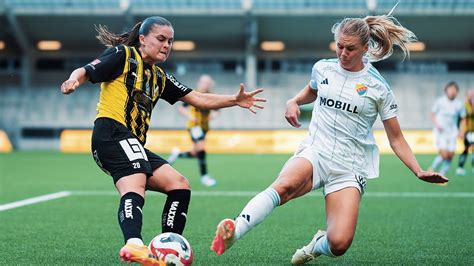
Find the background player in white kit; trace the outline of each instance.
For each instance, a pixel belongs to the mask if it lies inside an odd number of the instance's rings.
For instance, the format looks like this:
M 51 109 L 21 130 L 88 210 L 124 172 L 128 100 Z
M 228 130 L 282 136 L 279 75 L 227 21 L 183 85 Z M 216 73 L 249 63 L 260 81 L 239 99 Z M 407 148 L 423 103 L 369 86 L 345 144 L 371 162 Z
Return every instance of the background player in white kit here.
M 435 170 L 439 168 L 439 172 L 444 175 L 449 171 L 456 147 L 456 140 L 459 135 L 458 120 L 460 118 L 464 119 L 466 115 L 462 102 L 456 99 L 459 89 L 457 83 L 451 81 L 444 87 L 444 95 L 438 98 L 433 105 L 431 116 L 434 126 L 433 132 L 435 139 L 436 145 L 439 151 L 439 155 L 432 161 L 431 169 Z
M 294 127 L 300 127 L 298 120 L 301 105 L 315 102 L 309 133 L 292 158 L 287 161 L 278 177 L 271 186 L 251 199 L 235 220 L 225 219 L 219 223 L 211 249 L 219 255 L 223 253 L 234 243 L 262 221 L 276 207 L 318 188 L 322 188 L 325 196 L 327 231 L 318 231 L 310 243 L 297 251 L 291 260 L 293 264 L 302 264 L 322 254 L 333 257 L 343 255 L 351 244 L 355 233 L 359 208 L 359 204 L 367 178 L 377 177 L 379 154 L 372 135 L 372 126 L 378 115 L 381 117 L 392 148 L 401 161 L 421 180 L 434 183 L 445 183 L 449 180 L 439 174 L 422 170 L 403 136 L 396 116 L 398 108 L 390 87 L 368 60 L 382 60 L 391 55 L 393 44 L 397 44 L 407 54 L 406 44 L 416 39 L 414 34 L 398 24 L 395 18 L 389 15 L 360 18 L 346 18 L 332 27 L 337 45 L 337 58 L 318 61 L 313 68 L 310 82 L 294 97 L 287 102 L 285 119 Z

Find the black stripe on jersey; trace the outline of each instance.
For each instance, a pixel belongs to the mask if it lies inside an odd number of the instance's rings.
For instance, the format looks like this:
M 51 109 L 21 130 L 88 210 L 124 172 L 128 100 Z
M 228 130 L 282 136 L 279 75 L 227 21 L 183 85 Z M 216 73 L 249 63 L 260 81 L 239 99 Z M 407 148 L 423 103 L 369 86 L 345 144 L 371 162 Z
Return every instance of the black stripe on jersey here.
M 160 96 L 160 98 L 163 93 L 165 89 L 166 81 L 167 77 L 163 70 L 161 68 L 157 67 L 158 71 L 159 70 L 160 75 L 159 79 L 160 78 L 162 84 L 161 85 L 159 96 Z
M 151 105 L 151 110 L 152 108 L 153 109 L 159 98 L 159 93 L 158 91 L 156 96 L 155 94 L 155 89 L 157 85 L 158 80 L 157 77 L 158 76 L 157 71 L 156 71 L 158 67 L 154 66 L 153 65 L 151 69 L 150 84 L 150 95 L 149 95 L 152 102 Z M 149 123 L 146 122 L 147 117 L 145 117 L 144 120 L 144 130 L 143 132 L 148 132 L 149 127 Z M 150 113 L 148 113 L 149 119 L 150 122 L 151 120 L 151 115 L 152 109 L 151 111 L 150 109 Z M 144 142 L 146 142 L 146 133 L 145 133 L 144 138 Z M 155 102 L 153 100 L 156 98 Z
M 145 132 L 143 127 L 144 127 L 146 116 L 148 112 L 151 112 L 151 110 L 146 111 L 142 110 L 141 109 L 139 105 L 138 107 L 137 114 L 134 120 L 136 124 L 136 131 L 137 129 L 136 135 L 138 138 L 144 142 L 145 138 L 144 133 Z M 142 72 L 141 74 L 142 78 L 142 82 L 140 90 L 135 93 L 139 93 L 143 94 L 139 97 L 146 97 L 148 91 L 145 84 L 149 83 L 148 77 L 146 75 L 146 68 L 144 64 L 143 62 L 142 67 Z M 150 109 L 148 107 L 148 106 L 142 106 L 142 108 Z M 142 104 L 146 105 L 145 101 Z M 138 90 L 138 83 L 137 85 L 136 84 Z M 140 103 L 137 104 L 140 105 Z
M 125 77 L 125 85 L 127 89 L 128 95 L 125 106 L 125 122 L 127 126 L 128 129 L 134 134 L 135 134 L 133 126 L 131 125 L 132 119 L 131 114 L 132 116 L 132 111 L 134 107 L 133 94 L 137 79 L 137 77 L 132 74 L 136 72 L 137 68 L 137 64 L 134 64 L 130 62 L 131 61 L 135 60 L 137 63 L 136 59 L 135 54 L 132 48 L 124 46 L 128 51 L 129 56 L 130 57 L 125 59 L 129 61 L 129 67 L 127 73 Z M 133 59 L 134 60 L 129 60 L 129 58 Z

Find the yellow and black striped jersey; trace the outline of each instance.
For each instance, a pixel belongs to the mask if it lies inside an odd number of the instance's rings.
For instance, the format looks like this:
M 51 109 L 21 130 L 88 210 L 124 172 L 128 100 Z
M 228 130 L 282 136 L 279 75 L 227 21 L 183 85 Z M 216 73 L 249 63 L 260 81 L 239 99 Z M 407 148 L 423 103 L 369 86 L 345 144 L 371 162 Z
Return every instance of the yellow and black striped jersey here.
M 469 131 L 474 132 L 474 104 L 468 101 L 465 102 L 465 103 L 466 119 L 466 131 Z
M 172 104 L 193 90 L 178 81 L 172 76 L 165 73 L 163 69 L 155 65 L 151 66 L 143 61 L 138 49 L 122 45 L 118 45 L 107 49 L 96 59 L 84 67 L 91 82 L 94 83 L 101 82 L 100 100 L 97 106 L 97 114 L 96 118 L 105 117 L 113 119 L 124 125 L 144 144 L 146 140 L 146 134 L 148 130 L 152 111 L 158 100 L 161 98 Z
M 209 120 L 210 110 L 201 110 L 193 106 L 189 105 L 185 103 L 183 106 L 187 107 L 189 113 L 192 118 L 193 119 L 188 119 L 186 128 L 189 129 L 193 128 L 193 127 L 197 126 L 201 127 L 204 131 L 208 131 L 209 129 Z

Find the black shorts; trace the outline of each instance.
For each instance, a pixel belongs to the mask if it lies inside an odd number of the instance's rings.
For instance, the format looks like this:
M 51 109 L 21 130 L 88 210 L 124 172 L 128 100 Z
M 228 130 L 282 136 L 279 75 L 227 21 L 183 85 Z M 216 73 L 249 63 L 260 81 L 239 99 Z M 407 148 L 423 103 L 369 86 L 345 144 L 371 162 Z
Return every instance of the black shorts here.
M 464 145 L 467 147 L 474 144 L 474 131 L 467 131 L 464 136 Z
M 192 141 L 195 143 L 202 140 L 205 140 L 205 138 L 207 131 L 202 129 L 203 128 L 199 126 L 195 126 L 189 129 L 188 130 L 188 131 L 190 134 Z
M 122 177 L 138 173 L 145 173 L 148 177 L 152 176 L 154 170 L 168 163 L 166 160 L 146 149 L 134 135 L 123 125 L 113 119 L 105 118 L 99 118 L 95 120 L 92 138 L 92 152 L 94 159 L 99 167 L 106 173 L 113 177 L 114 184 Z

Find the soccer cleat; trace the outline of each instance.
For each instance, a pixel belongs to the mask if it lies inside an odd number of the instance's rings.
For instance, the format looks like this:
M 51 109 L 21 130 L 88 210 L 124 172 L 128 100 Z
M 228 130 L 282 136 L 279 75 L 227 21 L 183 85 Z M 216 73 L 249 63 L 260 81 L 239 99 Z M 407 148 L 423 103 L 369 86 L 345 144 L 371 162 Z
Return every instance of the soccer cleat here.
M 459 176 L 465 176 L 465 170 L 463 168 L 459 167 L 456 169 L 456 175 Z
M 215 186 L 217 182 L 216 180 L 207 174 L 202 176 L 201 175 L 200 181 L 202 185 L 209 187 Z
M 180 149 L 178 147 L 174 147 L 172 150 L 170 155 L 167 160 L 170 163 L 168 164 L 173 164 L 177 159 L 178 158 L 180 153 Z
M 150 253 L 148 247 L 144 245 L 138 245 L 129 243 L 120 249 L 119 255 L 122 261 L 127 263 L 136 262 L 141 264 L 145 266 L 166 266 L 166 263 L 162 261 L 157 259 L 155 256 Z
M 222 254 L 233 245 L 236 240 L 235 237 L 235 221 L 231 219 L 224 219 L 217 225 L 216 234 L 210 249 L 216 253 L 217 255 L 221 255 Z
M 304 264 L 314 259 L 320 255 L 320 254 L 313 253 L 313 250 L 316 243 L 320 238 L 326 235 L 326 231 L 318 230 L 316 234 L 314 236 L 310 243 L 300 249 L 297 249 L 293 256 L 292 255 L 291 263 L 294 265 L 299 265 Z

